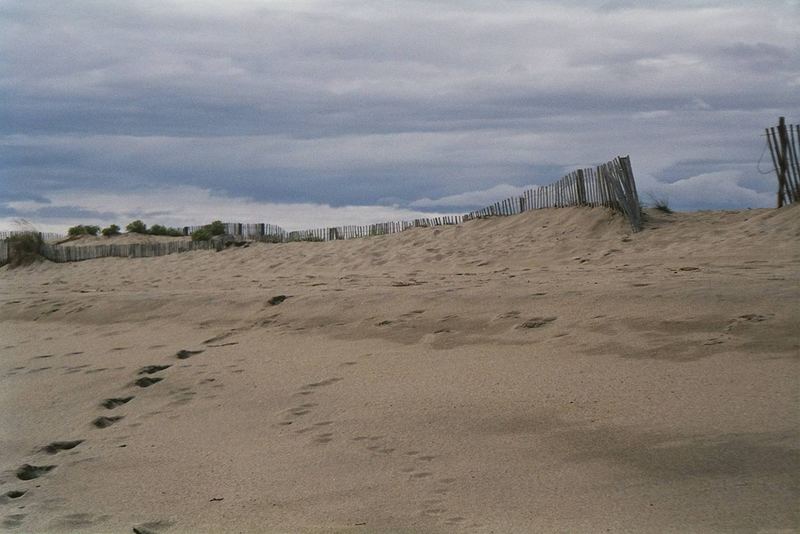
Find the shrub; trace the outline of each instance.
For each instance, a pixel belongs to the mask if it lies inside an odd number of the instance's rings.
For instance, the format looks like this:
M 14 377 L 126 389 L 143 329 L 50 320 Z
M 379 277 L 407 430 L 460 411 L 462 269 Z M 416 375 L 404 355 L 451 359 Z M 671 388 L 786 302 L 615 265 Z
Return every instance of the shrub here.
M 212 236 L 222 235 L 226 233 L 225 225 L 221 221 L 215 220 L 210 224 L 205 227 L 209 229 Z
M 148 233 L 152 235 L 170 236 L 177 237 L 183 235 L 182 231 L 176 228 L 168 227 L 161 225 L 155 224 L 149 229 Z
M 101 230 L 102 236 L 109 237 L 121 234 L 120 233 L 120 228 L 117 224 L 112 224 L 108 227 Z
M 10 236 L 7 240 L 9 247 L 9 265 L 12 267 L 27 265 L 41 259 L 40 249 L 43 244 L 43 240 L 40 233 L 31 231 L 20 233 Z
M 207 226 L 194 231 L 191 235 L 192 241 L 209 241 L 213 237 L 211 232 Z
M 68 229 L 68 235 L 71 237 L 75 237 L 83 235 L 89 235 L 96 236 L 100 230 L 99 226 L 89 225 L 78 225 L 72 227 Z
M 132 233 L 147 234 L 147 225 L 140 220 L 135 220 L 127 225 L 126 228 L 127 232 Z

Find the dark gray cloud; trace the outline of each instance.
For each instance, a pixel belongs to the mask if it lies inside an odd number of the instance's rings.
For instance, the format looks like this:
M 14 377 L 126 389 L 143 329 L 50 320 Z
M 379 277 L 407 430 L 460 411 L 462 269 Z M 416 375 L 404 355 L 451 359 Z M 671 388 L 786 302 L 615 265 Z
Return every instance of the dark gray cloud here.
M 619 154 L 630 154 L 644 186 L 656 191 L 708 187 L 709 177 L 730 196 L 675 194 L 683 208 L 764 205 L 772 182 L 755 171 L 762 147 L 761 132 L 782 114 L 797 121 L 800 57 L 796 28 L 800 18 L 794 2 L 648 2 L 646 8 L 635 2 L 307 1 L 147 2 L 141 1 L 17 2 L 0 4 L 0 186 L 6 214 L 25 215 L 7 202 L 48 199 L 69 193 L 135 195 L 154 188 L 196 187 L 223 199 L 244 198 L 259 202 L 435 208 L 437 198 L 454 210 L 453 198 L 482 199 L 486 196 L 461 194 L 550 182 L 570 167 L 599 163 Z M 28 216 L 49 217 L 26 206 Z

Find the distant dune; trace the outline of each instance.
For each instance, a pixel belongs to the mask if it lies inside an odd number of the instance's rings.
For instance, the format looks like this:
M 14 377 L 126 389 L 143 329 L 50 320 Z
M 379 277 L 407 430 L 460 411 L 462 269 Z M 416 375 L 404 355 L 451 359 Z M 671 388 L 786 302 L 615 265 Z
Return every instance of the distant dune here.
M 137 259 L 116 258 L 0 269 L 0 526 L 11 532 L 163 533 L 284 532 L 785 532 L 800 530 L 800 372 L 800 209 L 665 214 L 650 210 L 644 231 L 632 234 L 624 218 L 602 209 L 551 209 L 433 229 L 417 228 L 395 235 L 335 242 L 274 244 Z

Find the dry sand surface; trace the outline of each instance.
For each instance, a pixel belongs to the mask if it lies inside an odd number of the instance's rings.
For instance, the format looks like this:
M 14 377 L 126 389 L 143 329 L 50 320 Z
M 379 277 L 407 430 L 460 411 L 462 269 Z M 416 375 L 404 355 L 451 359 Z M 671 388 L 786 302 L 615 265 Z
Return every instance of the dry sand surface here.
M 13 532 L 169 533 L 342 532 L 793 532 L 800 528 L 799 378 L 800 206 L 774 210 L 664 214 L 653 211 L 643 233 L 630 234 L 623 219 L 600 209 L 545 210 L 438 229 L 415 229 L 397 235 L 328 243 L 261 244 L 216 253 L 203 251 L 144 259 L 109 258 L 69 264 L 44 263 L 12 270 L 0 268 L 0 515 L 0 528 Z

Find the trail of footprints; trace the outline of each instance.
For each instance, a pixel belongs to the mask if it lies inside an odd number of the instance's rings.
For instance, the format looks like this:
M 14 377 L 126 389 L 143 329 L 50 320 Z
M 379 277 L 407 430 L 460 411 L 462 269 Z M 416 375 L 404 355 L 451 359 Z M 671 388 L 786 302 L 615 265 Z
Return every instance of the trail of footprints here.
M 173 364 L 148 365 L 139 369 L 133 382 L 128 386 L 142 389 L 150 387 L 162 381 L 165 377 L 157 375 L 170 368 Z M 57 464 L 31 464 L 25 463 L 14 471 L 15 478 L 22 482 L 27 482 L 39 479 L 57 468 Z M 37 452 L 55 456 L 62 451 L 69 451 L 78 447 L 87 440 L 82 439 L 54 441 L 40 448 Z M 95 520 L 91 514 L 71 514 L 62 519 L 66 526 L 80 527 L 90 526 L 97 521 L 107 519 L 107 515 Z M 100 402 L 98 406 L 108 411 L 114 410 L 134 400 L 136 395 L 123 396 L 107 398 Z M 91 425 L 97 429 L 105 429 L 124 419 L 125 415 L 100 415 L 91 421 Z M 12 489 L 0 495 L 0 504 L 15 503 L 30 493 L 30 489 Z M 0 524 L 4 528 L 15 529 L 22 526 L 26 516 L 25 512 L 6 515 Z M 177 388 L 177 400 L 171 404 L 182 404 L 189 401 L 195 393 L 191 388 Z M 152 523 L 144 526 L 134 527 L 134 532 L 153 533 L 165 524 Z M 181 361 L 205 351 L 183 349 L 177 352 L 174 357 Z M 88 365 L 68 366 L 65 374 L 79 372 L 85 369 Z M 50 358 L 54 355 L 49 354 L 35 357 L 34 359 Z M 80 351 L 66 355 L 69 356 L 82 354 Z
M 367 453 L 395 459 L 395 472 L 408 483 L 416 486 L 417 494 L 421 496 L 419 514 L 424 517 L 433 518 L 449 526 L 462 526 L 479 527 L 475 522 L 466 526 L 467 518 L 447 513 L 446 499 L 458 479 L 437 476 L 435 462 L 438 456 L 417 450 L 403 451 L 401 445 L 396 445 L 390 437 L 383 435 L 357 435 L 348 439 L 361 446 Z M 335 421 L 325 420 L 312 422 L 314 409 L 318 407 L 319 403 L 310 401 L 313 396 L 345 379 L 341 375 L 302 385 L 294 394 L 298 402 L 293 406 L 280 412 L 280 419 L 275 426 L 285 429 L 292 427 L 291 433 L 299 437 L 307 438 L 310 446 L 321 446 L 331 442 L 336 438 Z M 359 364 L 355 361 L 346 361 L 339 366 L 344 369 Z

